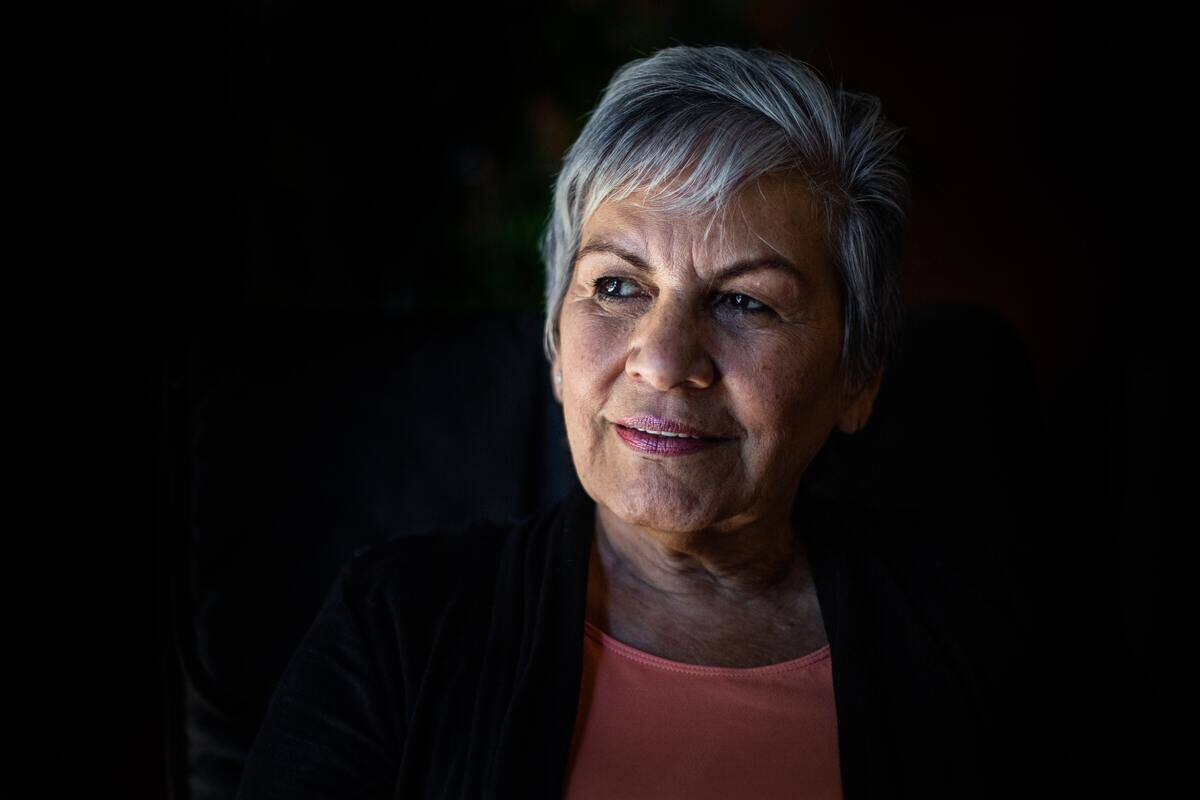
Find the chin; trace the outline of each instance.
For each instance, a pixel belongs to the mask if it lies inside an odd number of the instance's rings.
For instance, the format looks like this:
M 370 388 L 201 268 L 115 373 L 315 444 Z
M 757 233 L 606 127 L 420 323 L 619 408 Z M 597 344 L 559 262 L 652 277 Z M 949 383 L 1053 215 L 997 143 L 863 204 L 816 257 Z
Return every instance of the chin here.
M 609 507 L 619 517 L 627 523 L 662 531 L 687 532 L 703 527 L 711 520 L 711 493 L 702 493 L 676 483 L 651 481 L 634 483 L 623 488 Z

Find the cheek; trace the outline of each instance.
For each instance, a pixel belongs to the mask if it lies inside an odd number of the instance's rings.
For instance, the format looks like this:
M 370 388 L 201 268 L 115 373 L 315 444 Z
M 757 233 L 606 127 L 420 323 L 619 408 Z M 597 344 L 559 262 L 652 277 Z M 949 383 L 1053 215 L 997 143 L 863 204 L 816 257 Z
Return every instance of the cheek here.
M 565 311 L 560 323 L 560 355 L 563 374 L 563 403 L 568 436 L 573 449 L 587 452 L 604 432 L 602 412 L 616 378 L 623 370 L 628 322 L 571 309 Z
M 565 369 L 570 369 L 575 380 L 593 381 L 623 364 L 626 344 L 632 328 L 631 320 L 596 314 L 576 312 L 566 317 L 561 327 L 561 340 L 560 349 Z
M 768 449 L 784 445 L 796 437 L 806 438 L 823 427 L 827 413 L 826 393 L 829 389 L 828 367 L 819 348 L 798 337 L 771 337 L 731 350 L 725 360 L 730 399 L 735 405 L 735 413 L 751 432 L 752 438 Z

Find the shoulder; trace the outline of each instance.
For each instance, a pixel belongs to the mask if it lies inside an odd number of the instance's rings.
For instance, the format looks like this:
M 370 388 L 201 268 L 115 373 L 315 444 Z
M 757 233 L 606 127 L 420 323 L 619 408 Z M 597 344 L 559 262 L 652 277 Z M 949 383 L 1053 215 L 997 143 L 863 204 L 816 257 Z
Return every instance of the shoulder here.
M 858 558 L 884 562 L 896 570 L 972 575 L 979 579 L 988 574 L 999 580 L 1013 564 L 1015 536 L 1003 524 L 984 514 L 974 515 L 913 508 L 884 509 L 840 499 L 823 499 L 819 504 L 826 539 Z
M 574 492 L 549 507 L 510 520 L 481 520 L 464 527 L 393 538 L 361 548 L 343 566 L 339 576 L 347 601 L 368 612 L 380 608 L 411 617 L 427 616 L 449 606 L 489 601 L 499 580 L 510 582 L 547 561 L 547 554 L 554 550 L 570 513 L 578 513 L 580 501 Z
M 982 514 L 972 515 L 917 509 L 882 509 L 843 500 L 823 499 L 815 512 L 821 515 L 820 541 L 828 562 L 835 563 L 841 579 L 854 585 L 856 594 L 877 598 L 880 603 L 908 607 L 934 627 L 983 631 L 986 621 L 998 629 L 1023 628 L 1035 604 L 1016 554 L 1017 533 L 1012 527 Z
M 341 568 L 339 579 L 347 603 L 367 614 L 382 607 L 393 610 L 403 609 L 412 614 L 428 613 L 466 593 L 479 594 L 482 588 L 493 584 L 500 554 L 518 532 L 523 522 L 484 520 L 463 528 L 433 531 L 388 539 L 360 548 Z

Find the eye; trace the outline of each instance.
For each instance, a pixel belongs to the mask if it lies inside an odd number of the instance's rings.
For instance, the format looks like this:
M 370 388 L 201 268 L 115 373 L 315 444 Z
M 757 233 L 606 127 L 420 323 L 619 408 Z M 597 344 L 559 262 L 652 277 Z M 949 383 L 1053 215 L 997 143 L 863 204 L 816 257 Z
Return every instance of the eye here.
M 597 279 L 593 284 L 593 292 L 596 297 L 606 300 L 625 300 L 633 298 L 636 294 L 637 284 L 627 279 L 609 276 L 605 276 Z M 626 292 L 622 287 L 632 287 L 632 291 Z
M 735 310 L 748 313 L 755 313 L 769 311 L 770 309 L 763 303 L 743 293 L 730 293 L 722 296 L 722 301 Z
M 623 301 L 635 299 L 640 295 L 637 283 L 629 279 L 611 276 L 603 276 L 593 281 L 593 293 L 596 298 L 606 301 Z M 758 314 L 772 311 L 767 305 L 744 293 L 728 293 L 720 296 L 718 303 L 719 307 L 741 314 Z

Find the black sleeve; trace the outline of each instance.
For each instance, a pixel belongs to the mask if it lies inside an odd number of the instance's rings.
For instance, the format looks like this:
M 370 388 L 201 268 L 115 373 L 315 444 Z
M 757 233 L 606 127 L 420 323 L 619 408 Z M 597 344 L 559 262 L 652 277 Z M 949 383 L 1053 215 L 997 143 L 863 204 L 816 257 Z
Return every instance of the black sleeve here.
M 363 616 L 364 608 L 354 586 L 352 561 L 341 570 L 315 620 L 288 665 L 268 707 L 265 719 L 247 758 L 237 800 L 280 799 L 393 798 L 398 772 L 399 739 L 403 734 L 388 715 L 381 672 Z

